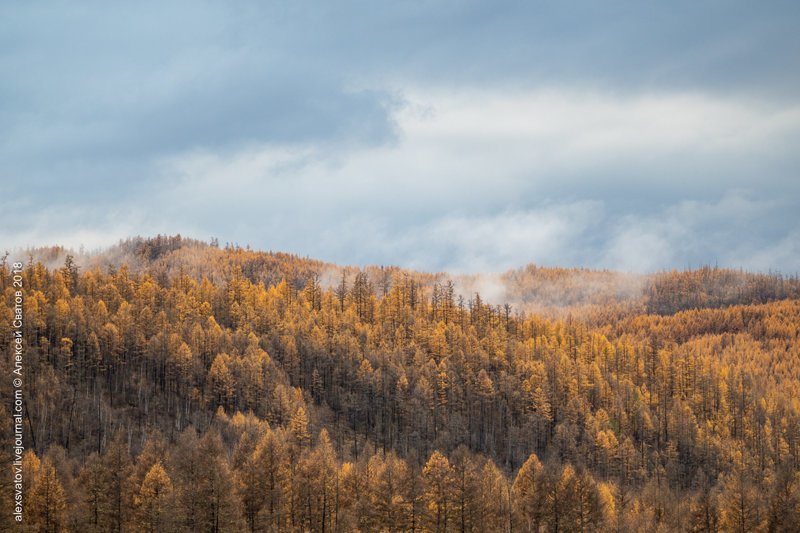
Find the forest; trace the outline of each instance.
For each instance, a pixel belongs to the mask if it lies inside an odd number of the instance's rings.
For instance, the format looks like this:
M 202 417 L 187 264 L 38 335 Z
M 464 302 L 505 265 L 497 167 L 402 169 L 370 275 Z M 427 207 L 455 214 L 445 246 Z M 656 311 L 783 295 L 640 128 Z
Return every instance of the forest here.
M 531 266 L 500 275 L 508 301 L 488 301 L 463 277 L 410 271 L 396 267 L 345 267 L 291 255 L 163 236 L 131 239 L 100 253 L 74 253 L 61 248 L 33 249 L 23 259 L 24 322 L 24 532 L 214 532 L 237 531 L 383 532 L 800 531 L 800 280 L 775 273 L 752 273 L 713 267 L 644 275 Z M 14 363 L 12 336 L 15 291 L 8 254 L 0 265 L 2 374 L 11 377 Z M 0 461 L 11 466 L 14 454 L 11 379 L 1 380 Z M 11 468 L 0 479 L 0 530 L 14 529 Z

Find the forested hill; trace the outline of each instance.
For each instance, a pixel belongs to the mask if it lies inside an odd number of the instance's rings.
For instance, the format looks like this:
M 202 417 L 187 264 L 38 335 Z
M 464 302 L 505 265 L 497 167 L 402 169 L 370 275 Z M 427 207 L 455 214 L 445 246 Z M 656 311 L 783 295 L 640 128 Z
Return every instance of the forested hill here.
M 795 278 L 711 268 L 646 276 L 600 271 L 530 267 L 496 276 L 450 276 L 379 267 L 356 269 L 278 253 L 265 253 L 172 237 L 132 239 L 100 254 L 70 254 L 59 248 L 33 250 L 23 269 L 25 360 L 25 522 L 31 530 L 118 531 L 684 531 L 800 530 L 800 282 Z M 14 295 L 7 261 L 0 272 L 3 373 L 10 375 L 13 354 L 10 342 Z M 11 418 L 2 416 L 2 460 L 11 465 Z M 0 506 L 0 521 L 5 528 L 11 521 L 11 504 Z M 13 493 L 8 469 L 2 483 L 3 498 Z M 488 285 L 500 301 L 474 291 Z M 4 398 L 11 397 L 10 380 L 0 382 Z
M 436 284 L 443 288 L 451 281 L 454 297 L 473 298 L 476 293 L 489 303 L 496 305 L 510 304 L 517 310 L 552 316 L 587 314 L 606 322 L 615 314 L 645 313 L 665 315 L 688 309 L 717 308 L 740 304 L 754 304 L 800 297 L 800 280 L 797 273 L 755 273 L 707 266 L 694 270 L 660 272 L 648 275 L 576 268 L 556 268 L 531 265 L 502 273 L 451 274 L 418 272 L 393 266 L 366 266 L 361 268 L 335 264 L 285 253 L 255 251 L 231 242 L 221 245 L 215 238 L 208 243 L 182 236 L 158 236 L 154 238 L 134 237 L 100 252 L 91 253 L 77 252 L 60 247 L 35 248 L 20 254 L 29 263 L 39 262 L 52 269 L 62 268 L 68 254 L 83 271 L 99 268 L 103 273 L 123 267 L 136 274 L 148 274 L 161 282 L 183 274 L 201 282 L 204 278 L 216 284 L 225 283 L 238 275 L 255 284 L 273 285 L 285 280 L 294 290 L 302 290 L 313 276 L 325 288 L 332 288 L 354 278 L 359 270 L 366 274 L 377 297 L 384 295 L 396 277 L 409 277 L 425 290 L 432 291 Z

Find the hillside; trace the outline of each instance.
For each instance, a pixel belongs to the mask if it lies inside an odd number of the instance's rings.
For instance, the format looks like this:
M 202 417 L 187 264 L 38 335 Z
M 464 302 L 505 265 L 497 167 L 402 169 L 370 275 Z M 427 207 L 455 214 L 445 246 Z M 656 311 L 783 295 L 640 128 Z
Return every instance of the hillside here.
M 101 253 L 72 255 L 60 248 L 32 250 L 24 269 L 26 523 L 42 528 L 47 524 L 78 531 L 482 531 L 798 530 L 800 523 L 800 285 L 799 279 L 713 268 L 648 275 L 531 266 L 497 275 L 456 276 L 415 272 L 395 267 L 346 267 L 280 253 L 267 253 L 173 237 L 133 238 Z M 8 261 L 2 264 L 0 322 L 5 354 L 0 370 L 11 375 L 14 294 Z M 10 504 L 0 510 L 3 528 L 10 523 Z M 0 384 L 4 399 L 12 397 L 8 379 Z

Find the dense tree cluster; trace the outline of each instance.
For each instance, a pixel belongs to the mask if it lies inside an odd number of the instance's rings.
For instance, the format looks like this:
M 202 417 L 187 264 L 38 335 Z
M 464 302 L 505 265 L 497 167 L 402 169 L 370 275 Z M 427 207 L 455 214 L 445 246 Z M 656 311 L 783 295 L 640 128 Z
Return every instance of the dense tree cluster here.
M 640 531 L 788 531 L 800 529 L 800 303 L 795 297 L 796 280 L 709 270 L 663 274 L 646 282 L 639 301 L 607 315 L 548 317 L 486 303 L 478 293 L 462 297 L 451 280 L 394 269 L 328 269 L 324 264 L 291 256 L 167 240 L 129 242 L 140 262 L 78 268 L 71 257 L 59 267 L 32 260 L 25 266 L 26 414 L 26 524 L 31 531 Z M 0 338 L 9 340 L 13 297 L 6 264 L 0 274 Z M 3 417 L 3 450 L 10 449 L 7 411 Z M 591 291 L 612 299 L 618 287 Z M 11 360 L 8 348 L 0 369 L 7 373 Z M 0 383 L 5 398 L 10 384 Z
M 645 295 L 646 308 L 649 313 L 671 314 L 679 311 L 700 308 L 718 308 L 739 304 L 754 304 L 789 298 L 800 298 L 800 284 L 796 276 L 788 277 L 778 274 L 762 274 L 708 267 L 704 267 L 690 272 L 670 272 L 654 275 L 648 280 Z

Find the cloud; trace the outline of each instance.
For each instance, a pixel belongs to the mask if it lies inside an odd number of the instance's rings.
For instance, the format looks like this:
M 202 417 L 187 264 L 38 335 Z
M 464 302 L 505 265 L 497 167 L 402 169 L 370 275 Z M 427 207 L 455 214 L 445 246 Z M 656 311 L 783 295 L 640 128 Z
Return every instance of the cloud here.
M 747 269 L 763 271 L 778 271 L 784 274 L 797 275 L 800 269 L 800 224 L 798 224 L 781 239 L 773 243 L 765 243 L 761 248 L 757 249 L 742 259 L 740 264 Z
M 625 271 L 645 272 L 666 268 L 680 268 L 697 267 L 703 264 L 718 264 L 722 266 L 741 267 L 762 271 L 781 270 L 788 274 L 796 273 L 800 260 L 800 249 L 793 244 L 793 238 L 800 230 L 800 224 L 776 228 L 764 223 L 777 213 L 782 213 L 787 221 L 789 212 L 797 206 L 788 200 L 762 199 L 744 191 L 734 190 L 726 192 L 719 200 L 709 202 L 685 201 L 672 205 L 649 215 L 626 215 L 611 223 L 608 242 L 604 256 L 598 259 L 598 265 Z M 772 242 L 764 237 L 777 229 L 781 237 L 778 242 Z
M 749 101 L 680 94 L 629 97 L 573 90 L 512 91 L 501 87 L 491 91 L 412 90 L 402 96 L 406 103 L 391 116 L 399 135 L 390 144 L 250 143 L 239 149 L 193 149 L 153 161 L 157 190 L 146 187 L 101 209 L 82 213 L 78 207 L 58 207 L 14 227 L 12 246 L 43 241 L 94 247 L 136 233 L 174 232 L 309 255 L 342 263 L 395 263 L 414 268 L 460 272 L 501 271 L 529 263 L 610 268 L 637 271 L 711 263 L 791 270 L 797 257 L 788 235 L 797 229 L 788 224 L 797 199 L 761 194 L 771 187 L 798 188 L 778 174 L 763 176 L 739 172 L 742 159 L 792 161 L 795 156 L 780 149 L 800 129 L 800 114 L 795 108 L 754 106 Z M 658 190 L 659 203 L 648 197 Z
M 795 3 L 780 3 L 767 10 L 743 2 L 736 6 L 689 2 L 681 7 L 634 4 L 481 2 L 400 4 L 389 7 L 349 0 L 335 6 L 307 4 L 144 2 L 126 7 L 18 4 L 0 5 L 0 69 L 9 74 L 0 88 L 0 186 L 14 194 L 0 204 L 1 240 L 7 246 L 48 243 L 107 245 L 132 233 L 180 233 L 311 255 L 344 263 L 396 263 L 428 269 L 500 270 L 526 262 L 643 270 L 708 262 L 796 271 L 796 213 L 800 206 L 797 143 L 800 138 L 800 71 L 792 67 L 800 47 Z
M 631 98 L 550 88 L 539 92 L 472 92 L 412 91 L 405 95 L 407 105 L 395 112 L 399 140 L 389 145 L 347 147 L 311 144 L 251 146 L 234 154 L 194 151 L 161 161 L 162 182 L 174 184 L 161 201 L 177 206 L 207 233 L 226 232 L 224 237 L 344 262 L 398 262 L 411 267 L 461 271 L 502 270 L 530 262 L 618 268 L 637 271 L 720 261 L 739 266 L 764 244 L 758 240 L 775 231 L 781 239 L 793 202 L 789 197 L 779 201 L 759 196 L 759 192 L 770 187 L 793 188 L 780 175 L 752 176 L 737 169 L 742 159 L 794 158 L 779 147 L 800 128 L 800 116 L 796 109 L 755 107 L 749 102 L 679 94 Z M 627 206 L 617 198 L 644 197 L 640 205 Z M 646 196 L 656 189 L 661 203 L 654 204 Z M 677 161 L 682 176 L 669 176 Z
M 465 273 L 506 270 L 530 263 L 571 263 L 580 257 L 572 248 L 594 223 L 602 219 L 602 205 L 598 202 L 583 201 L 570 204 L 546 206 L 532 210 L 500 213 L 495 215 L 473 216 L 449 216 L 437 219 L 404 237 L 408 251 L 406 257 L 417 257 L 410 266 L 424 269 L 431 264 L 439 264 L 449 272 Z

